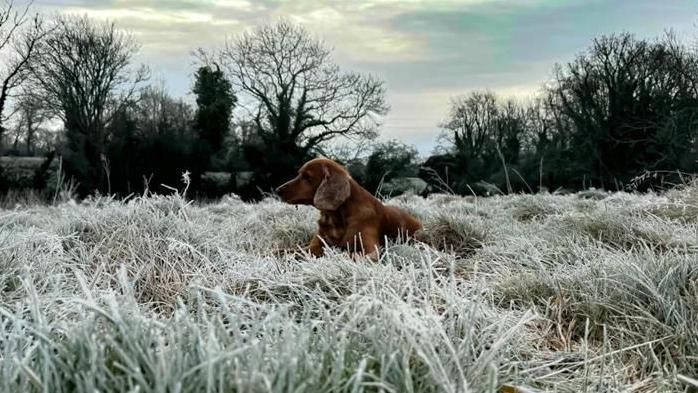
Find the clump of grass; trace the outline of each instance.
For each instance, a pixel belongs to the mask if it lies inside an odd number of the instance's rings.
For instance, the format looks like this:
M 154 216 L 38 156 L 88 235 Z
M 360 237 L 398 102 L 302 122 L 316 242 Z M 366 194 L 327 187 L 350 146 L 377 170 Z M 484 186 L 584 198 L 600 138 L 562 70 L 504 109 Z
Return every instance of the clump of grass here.
M 477 216 L 469 215 L 452 215 L 443 213 L 437 215 L 424 223 L 424 230 L 417 234 L 417 239 L 426 243 L 437 249 L 453 253 L 460 256 L 467 256 L 483 246 L 488 240 L 490 231 L 483 219 Z
M 248 206 L 242 215 L 235 218 L 239 223 L 227 222 L 229 224 L 245 228 L 244 236 L 236 235 L 237 239 L 233 242 L 239 244 L 247 251 L 258 252 L 263 250 L 270 255 L 277 255 L 284 252 L 295 252 L 300 248 L 308 245 L 317 228 L 317 220 L 319 215 L 314 208 L 307 206 L 294 206 L 283 204 L 277 201 L 267 200 L 256 206 Z
M 133 283 L 134 290 L 139 301 L 162 310 L 171 310 L 176 300 L 193 277 L 208 275 L 215 268 L 210 261 L 217 258 L 216 250 L 207 243 L 211 229 L 191 223 L 182 200 L 177 198 L 167 202 L 161 198 L 132 200 L 124 209 L 117 203 L 96 204 L 96 208 L 88 204 L 85 213 L 75 217 L 58 231 L 65 235 L 63 248 L 77 260 L 85 260 L 83 270 L 90 280 L 103 288 L 111 288 L 117 270 L 124 267 Z M 94 209 L 102 213 L 94 216 Z
M 692 183 L 678 187 L 678 188 L 670 191 L 655 204 L 652 205 L 646 210 L 650 213 L 659 217 L 679 221 L 685 223 L 694 224 L 698 222 L 698 180 L 694 180 Z
M 512 209 L 514 218 L 523 222 L 527 222 L 536 219 L 540 219 L 555 214 L 559 211 L 553 203 L 551 203 L 551 197 L 542 195 L 523 195 L 511 200 Z
M 698 326 L 696 319 L 698 308 L 695 279 L 698 273 L 690 261 L 692 257 L 674 252 L 660 257 L 648 248 L 637 253 L 608 252 L 599 265 L 590 260 L 576 268 L 553 271 L 547 274 L 520 275 L 501 282 L 500 289 L 510 296 L 527 301 L 528 305 L 536 303 L 549 320 L 547 344 L 555 350 L 571 351 L 584 345 L 602 347 L 619 348 L 618 356 L 622 363 L 632 367 L 637 374 L 650 373 L 667 365 L 691 373 L 695 372 L 697 364 L 691 355 L 698 344 L 698 337 L 693 333 Z M 647 359 L 653 359 L 655 364 L 647 364 Z M 625 351 L 621 348 L 634 348 Z
M 21 190 L 10 190 L 0 196 L 0 209 L 18 209 L 29 206 L 39 205 L 45 202 L 46 199 L 44 195 L 32 189 L 23 189 Z
M 565 215 L 560 220 L 563 228 L 568 231 L 573 231 L 603 243 L 616 247 L 626 249 L 645 245 L 659 251 L 675 248 L 691 248 L 696 246 L 696 239 L 694 230 L 687 228 L 677 228 L 664 220 L 654 216 L 643 216 L 634 210 L 617 208 L 613 209 L 596 210 L 589 213 L 573 213 Z

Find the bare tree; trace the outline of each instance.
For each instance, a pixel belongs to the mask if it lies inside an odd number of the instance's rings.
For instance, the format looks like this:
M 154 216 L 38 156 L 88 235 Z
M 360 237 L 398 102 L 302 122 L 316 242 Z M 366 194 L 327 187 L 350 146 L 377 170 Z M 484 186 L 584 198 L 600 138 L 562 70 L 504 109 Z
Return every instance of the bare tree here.
M 13 90 L 26 81 L 28 66 L 35 54 L 38 43 L 46 34 L 41 18 L 37 15 L 30 15 L 30 9 L 31 3 L 24 7 L 17 9 L 12 1 L 7 0 L 0 7 L 0 57 L 2 61 L 0 65 L 0 146 L 1 149 L 5 119 L 6 121 L 5 111 L 8 100 Z
M 686 163 L 695 163 L 695 152 L 691 151 L 691 143 L 695 140 L 698 118 L 698 56 L 670 34 L 654 41 L 638 39 L 628 34 L 602 36 L 594 40 L 589 50 L 564 66 L 557 66 L 554 84 L 548 89 L 550 110 L 569 135 L 573 161 L 578 164 L 581 172 L 598 186 L 611 188 L 619 182 L 625 182 L 645 170 L 673 170 L 677 168 L 688 168 Z
M 161 82 L 142 89 L 139 95 L 138 103 L 135 107 L 135 116 L 140 138 L 147 139 L 167 134 L 173 136 L 178 140 L 189 144 L 193 143 L 195 135 L 193 128 L 194 111 L 192 107 L 182 99 L 177 99 L 170 96 L 167 91 L 164 82 Z
M 316 150 L 322 144 L 338 136 L 353 137 L 372 136 L 380 116 L 384 115 L 388 109 L 384 99 L 385 91 L 383 82 L 372 77 L 352 72 L 344 72 L 332 61 L 331 50 L 301 27 L 282 21 L 275 24 L 262 26 L 229 42 L 220 54 L 220 61 L 234 85 L 240 92 L 242 101 L 248 104 L 261 136 L 268 145 L 278 145 L 285 151 L 297 149 L 304 153 Z
M 37 61 L 29 63 L 33 80 L 36 86 L 35 91 L 49 109 L 64 122 L 66 130 L 67 148 L 65 155 L 67 167 L 81 182 L 81 191 L 89 192 L 103 185 L 102 161 L 107 137 L 105 130 L 114 115 L 133 99 L 141 83 L 147 79 L 148 73 L 145 67 L 133 67 L 132 62 L 139 49 L 139 45 L 130 35 L 119 30 L 112 23 L 97 23 L 85 17 L 58 16 L 54 22 L 52 33 L 42 40 L 37 49 Z
M 18 145 L 21 140 L 25 145 L 25 154 L 30 155 L 35 155 L 39 134 L 46 132 L 41 127 L 50 117 L 49 112 L 45 110 L 41 101 L 36 96 L 26 90 L 17 97 L 15 107 L 15 111 L 17 115 L 17 128 L 15 138 L 13 145 L 15 150 L 18 150 Z
M 490 92 L 475 91 L 467 96 L 459 97 L 452 100 L 449 119 L 440 126 L 447 130 L 448 136 L 457 151 L 470 158 L 480 157 L 485 153 L 489 145 L 497 135 L 495 131 L 499 114 L 499 107 L 496 96 Z

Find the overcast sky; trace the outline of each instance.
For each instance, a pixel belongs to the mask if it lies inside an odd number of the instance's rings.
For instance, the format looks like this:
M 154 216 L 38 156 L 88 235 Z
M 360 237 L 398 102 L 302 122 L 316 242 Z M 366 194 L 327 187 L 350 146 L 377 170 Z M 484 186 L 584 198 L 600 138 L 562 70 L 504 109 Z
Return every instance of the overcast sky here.
M 235 35 L 257 24 L 283 17 L 302 23 L 334 48 L 336 62 L 348 69 L 373 73 L 386 81 L 391 111 L 384 121 L 383 138 L 396 138 L 415 145 L 424 153 L 430 153 L 439 133 L 438 124 L 447 114 L 450 98 L 477 89 L 489 89 L 505 95 L 529 97 L 550 77 L 553 64 L 567 61 L 586 47 L 594 36 L 615 32 L 630 32 L 642 37 L 655 37 L 670 28 L 687 41 L 695 42 L 698 34 L 698 0 L 370 0 L 323 1 L 314 0 L 35 0 L 34 5 L 46 12 L 76 13 L 113 20 L 121 27 L 133 32 L 142 45 L 141 61 L 149 65 L 155 78 L 164 79 L 173 95 L 190 94 L 193 65 L 192 50 L 199 47 L 212 48 L 221 45 L 227 36 Z

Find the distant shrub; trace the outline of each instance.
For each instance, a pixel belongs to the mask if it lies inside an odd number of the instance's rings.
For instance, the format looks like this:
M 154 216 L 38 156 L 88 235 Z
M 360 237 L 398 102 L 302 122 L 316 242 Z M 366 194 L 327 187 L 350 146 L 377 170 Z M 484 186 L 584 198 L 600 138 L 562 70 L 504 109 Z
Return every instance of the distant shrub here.
M 415 195 L 423 195 L 428 192 L 429 186 L 424 180 L 416 177 L 400 177 L 392 179 L 388 182 L 383 184 L 380 190 L 381 194 L 394 196 L 409 193 Z
M 205 172 L 201 177 L 201 192 L 205 195 L 213 197 L 219 197 L 234 190 L 235 186 L 235 179 L 230 172 Z
M 10 188 L 16 189 L 27 188 L 33 188 L 34 184 L 34 175 L 41 167 L 44 160 L 40 157 L 0 157 L 0 164 L 4 169 L 4 177 Z
M 3 176 L 9 189 L 34 189 L 41 190 L 46 187 L 47 183 L 54 178 L 59 164 L 51 157 L 0 157 L 0 165 L 3 169 Z

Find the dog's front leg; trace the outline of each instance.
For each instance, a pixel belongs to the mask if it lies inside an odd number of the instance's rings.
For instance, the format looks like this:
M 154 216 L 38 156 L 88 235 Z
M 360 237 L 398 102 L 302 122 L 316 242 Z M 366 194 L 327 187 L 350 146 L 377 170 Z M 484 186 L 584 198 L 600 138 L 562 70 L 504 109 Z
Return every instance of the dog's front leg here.
M 341 244 L 345 245 L 352 255 L 365 255 L 373 260 L 377 260 L 379 256 L 379 236 L 378 231 L 372 228 L 353 228 L 350 226 L 342 240 Z
M 320 257 L 323 256 L 324 252 L 323 247 L 323 243 L 319 236 L 319 234 L 317 234 L 313 236 L 313 237 L 308 248 L 308 252 L 312 255 L 316 257 Z

